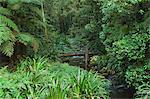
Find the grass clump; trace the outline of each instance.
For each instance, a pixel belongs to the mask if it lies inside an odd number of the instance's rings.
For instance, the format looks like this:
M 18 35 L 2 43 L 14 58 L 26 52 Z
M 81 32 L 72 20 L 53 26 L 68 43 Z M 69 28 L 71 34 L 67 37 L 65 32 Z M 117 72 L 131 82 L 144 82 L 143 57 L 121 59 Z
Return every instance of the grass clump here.
M 81 69 L 77 67 L 70 66 L 67 64 L 63 64 L 58 62 L 54 63 L 49 63 L 47 58 L 39 57 L 37 58 L 27 58 L 21 62 L 18 66 L 17 70 L 14 72 L 10 72 L 5 68 L 0 69 L 0 97 L 3 98 L 8 98 L 25 99 L 23 98 L 32 99 L 78 99 L 83 98 L 90 99 L 95 97 L 96 98 L 105 98 L 105 99 L 109 98 L 109 93 L 108 95 L 109 89 L 109 82 L 103 77 L 95 73 L 86 71 Z

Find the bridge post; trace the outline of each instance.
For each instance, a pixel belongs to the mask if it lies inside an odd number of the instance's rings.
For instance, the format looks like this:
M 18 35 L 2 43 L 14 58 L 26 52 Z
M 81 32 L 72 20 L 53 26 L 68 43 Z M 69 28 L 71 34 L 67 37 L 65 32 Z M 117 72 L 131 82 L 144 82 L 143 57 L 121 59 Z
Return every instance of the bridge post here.
M 85 51 L 85 68 L 87 71 L 88 67 L 89 55 L 89 51 L 87 46 L 86 48 Z

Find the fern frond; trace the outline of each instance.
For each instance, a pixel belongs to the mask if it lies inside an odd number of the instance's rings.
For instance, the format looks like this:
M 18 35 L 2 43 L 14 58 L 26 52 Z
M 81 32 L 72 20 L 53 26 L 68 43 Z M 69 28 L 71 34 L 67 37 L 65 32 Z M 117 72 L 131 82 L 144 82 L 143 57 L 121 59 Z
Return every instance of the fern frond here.
M 8 3 L 11 4 L 24 3 L 31 3 L 38 4 L 39 5 L 42 0 L 7 0 Z
M 13 55 L 14 51 L 14 44 L 16 43 L 9 41 L 5 42 L 1 45 L 1 47 L 0 51 L 7 56 L 11 57 Z
M 5 15 L 11 15 L 11 11 L 10 10 L 6 8 L 0 7 L 0 14 Z
M 2 24 L 0 24 L 0 45 L 5 42 L 8 41 L 14 41 L 15 39 L 15 38 L 10 29 L 9 28 Z
M 32 35 L 25 33 L 20 33 L 22 34 L 18 34 L 16 38 L 17 38 L 17 40 L 27 46 L 28 45 L 32 46 L 34 51 L 36 52 L 37 51 L 39 47 L 39 43 L 38 42 Z
M 41 18 L 43 17 L 42 14 L 41 8 L 40 10 L 38 7 L 30 7 L 30 9 L 34 12 Z
M 5 26 L 9 26 L 7 27 L 11 28 L 16 31 L 19 32 L 19 30 L 16 24 L 10 19 L 2 15 L 0 15 L 0 22 L 1 24 L 5 24 Z
M 37 51 L 38 47 L 39 47 L 39 43 L 37 41 L 32 35 L 28 34 L 21 34 L 16 24 L 9 18 L 7 17 L 10 16 L 11 18 L 11 10 L 10 10 L 6 8 L 0 7 L 0 52 L 4 53 L 7 56 L 11 57 L 13 55 L 14 51 L 14 46 L 16 42 L 18 42 L 22 43 L 27 46 L 32 46 L 33 50 L 36 51 Z M 10 0 L 6 0 L 7 3 L 12 5 L 11 9 L 12 8 L 15 9 L 18 5 L 19 7 L 21 3 L 32 3 L 36 2 L 38 3 L 40 1 L 40 2 L 43 0 Z M 1 0 L 0 1 L 1 3 Z
M 33 38 L 32 37 L 30 34 L 26 34 L 20 33 L 22 34 L 19 34 L 16 36 L 17 40 L 25 45 L 31 45 L 32 43 Z
M 40 5 L 42 1 L 45 1 L 43 0 L 21 0 L 22 2 L 27 3 L 32 3 L 38 5 Z

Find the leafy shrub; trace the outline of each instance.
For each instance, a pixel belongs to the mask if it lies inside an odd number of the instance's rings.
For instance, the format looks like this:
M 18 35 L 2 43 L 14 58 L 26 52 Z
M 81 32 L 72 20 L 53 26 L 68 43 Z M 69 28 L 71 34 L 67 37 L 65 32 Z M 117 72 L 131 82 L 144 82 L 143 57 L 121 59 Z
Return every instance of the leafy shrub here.
M 99 34 L 100 38 L 105 46 L 105 48 L 109 57 L 109 59 L 107 62 L 107 67 L 110 66 L 116 67 L 115 71 L 116 69 L 120 72 L 122 79 L 125 73 L 126 80 L 129 85 L 135 87 L 137 91 L 137 94 L 143 94 L 141 95 L 135 95 L 138 97 L 142 97 L 149 93 L 150 92 L 146 90 L 150 90 L 149 87 L 150 85 L 149 80 L 150 82 L 149 69 L 150 65 L 147 65 L 143 66 L 149 58 L 149 50 L 150 34 L 149 27 L 150 17 L 148 13 L 150 12 L 149 6 L 150 2 L 149 0 L 100 0 L 102 1 L 101 8 L 103 14 L 102 23 L 102 29 L 103 29 Z M 137 64 L 134 67 L 133 64 Z M 147 93 L 144 92 L 147 91 Z
M 110 58 L 114 58 L 114 56 L 117 60 L 118 61 L 114 64 L 115 66 L 119 60 L 121 64 L 117 66 L 127 67 L 132 64 L 135 60 L 142 60 L 143 58 L 147 58 L 147 55 L 146 51 L 147 51 L 149 47 L 148 46 L 150 41 L 149 36 L 150 36 L 149 31 L 149 6 L 146 6 L 146 4 L 150 4 L 150 1 L 148 0 L 114 0 L 116 1 L 110 0 L 101 0 L 102 2 L 101 9 L 104 16 L 103 15 L 102 22 L 102 29 L 103 29 L 99 34 L 100 38 L 105 46 L 105 48 Z M 141 5 L 140 7 L 138 6 Z
M 116 58 L 111 56 L 110 58 L 110 56 L 106 54 L 106 55 L 97 56 L 93 56 L 91 59 L 90 64 L 93 65 L 93 69 L 98 71 L 104 75 L 107 76 L 111 75 L 116 73 L 116 75 L 121 76 L 122 74 L 123 69 L 119 66 L 122 64 L 122 63 L 116 59 Z
M 0 69 L 0 97 L 3 98 L 17 98 L 21 99 L 28 98 L 34 99 L 37 98 L 41 99 L 42 98 L 58 99 L 75 98 L 86 98 L 99 97 L 108 98 L 108 94 L 109 82 L 101 76 L 99 76 L 95 73 L 91 72 L 88 72 L 77 67 L 73 67 L 68 65 L 69 64 L 54 63 L 48 64 L 48 59 L 41 57 L 39 58 L 28 58 L 22 61 L 19 65 L 19 66 L 15 72 L 10 72 L 5 68 Z
M 123 39 L 113 43 L 113 46 L 112 53 L 115 54 L 118 59 L 123 59 L 128 58 L 130 60 L 140 59 L 144 57 L 145 57 L 146 46 L 146 42 L 147 43 L 149 39 L 149 35 L 145 34 L 132 34 L 134 35 L 124 37 Z
M 139 99 L 137 98 L 141 99 L 142 96 L 144 99 L 149 99 L 150 97 L 150 84 L 144 84 L 139 86 L 137 91 L 136 94 L 136 98 Z
M 107 65 L 108 60 L 108 56 L 107 55 L 103 55 L 101 56 L 93 56 L 90 62 L 92 63 L 90 64 L 97 64 L 101 66 L 99 67 L 103 67 Z
M 150 65 L 146 65 L 142 67 L 138 67 L 134 68 L 133 67 L 128 69 L 125 76 L 126 76 L 126 81 L 130 86 L 134 86 L 136 89 L 137 90 L 136 95 L 138 97 L 150 97 L 150 81 L 149 83 L 150 79 L 150 74 L 149 76 L 150 69 Z

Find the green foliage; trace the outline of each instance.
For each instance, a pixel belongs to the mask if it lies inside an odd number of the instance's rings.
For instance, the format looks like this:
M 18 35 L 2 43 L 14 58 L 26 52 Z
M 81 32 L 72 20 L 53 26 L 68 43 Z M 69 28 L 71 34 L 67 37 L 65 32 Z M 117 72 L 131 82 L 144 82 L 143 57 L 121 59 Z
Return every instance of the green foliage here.
M 141 84 L 148 83 L 149 82 L 149 78 L 150 76 L 146 74 L 150 73 L 149 72 L 150 66 L 149 65 L 145 65 L 147 66 L 133 68 L 129 68 L 127 72 L 126 71 L 126 76 L 127 80 L 131 86 L 131 84 L 134 86 L 138 86 L 136 87 L 141 86 L 139 84 L 143 83 Z M 130 83 L 131 82 L 133 83 Z
M 142 84 L 144 85 L 140 85 L 137 90 L 139 91 L 137 91 L 135 97 L 136 95 L 136 99 L 144 98 L 145 99 L 149 99 L 150 97 L 150 84 Z
M 34 50 L 37 50 L 39 40 L 41 47 L 38 54 L 42 55 L 46 55 L 51 57 L 51 59 L 56 59 L 56 56 L 62 53 L 83 52 L 87 46 L 91 52 L 100 52 L 101 56 L 97 56 L 92 58 L 91 63 L 98 65 L 98 70 L 103 69 L 108 69 L 108 67 L 113 67 L 113 69 L 120 72 L 121 76 L 126 75 L 126 80 L 129 84 L 137 89 L 137 94 L 139 94 L 149 90 L 149 83 L 147 83 L 149 76 L 145 71 L 147 70 L 149 65 L 145 65 L 146 61 L 150 58 L 150 45 L 150 10 L 149 8 L 150 4 L 150 0 L 75 0 L 7 0 L 0 0 L 0 52 L 1 52 L 8 56 L 12 56 L 14 52 L 14 48 L 15 44 L 19 42 L 27 46 L 28 45 L 32 46 Z M 91 96 L 102 96 L 106 94 L 105 87 L 101 89 L 100 85 L 101 86 L 105 85 L 105 83 L 99 83 L 99 78 L 96 73 L 94 76 L 92 72 L 88 73 L 85 71 L 80 69 L 66 66 L 63 64 L 55 63 L 57 64 L 47 64 L 44 58 L 31 59 L 29 58 L 24 60 L 21 65 L 13 75 L 17 75 L 17 72 L 21 74 L 18 79 L 26 78 L 30 83 L 25 84 L 26 87 L 17 87 L 18 95 L 24 98 L 27 96 L 31 97 L 36 98 L 36 96 L 41 98 L 40 95 L 44 97 L 50 97 L 54 99 L 59 98 L 67 98 L 73 96 L 73 98 L 88 98 Z M 29 55 L 33 55 L 32 51 L 28 51 Z M 37 79 L 34 83 L 30 79 Z M 39 38 L 38 40 L 33 37 L 33 35 Z M 16 86 L 12 88 L 14 93 L 14 88 L 18 85 L 14 85 Z M 57 66 L 48 66 L 50 65 L 59 65 Z M 8 97 L 14 95 L 8 94 Z M 34 91 L 39 89 L 42 91 Z M 137 77 L 138 76 L 135 74 L 142 75 Z M 48 81 L 46 77 L 51 80 Z
M 0 51 L 7 55 L 7 56 L 11 56 L 12 55 L 14 50 L 13 51 L 15 39 L 14 35 L 13 35 L 11 30 L 6 26 L 4 25 L 6 24 L 1 24 L 0 27 L 0 42 L 1 50 Z
M 129 58 L 127 59 L 132 60 L 141 59 L 145 57 L 146 45 L 147 42 L 149 42 L 150 35 L 146 34 L 132 34 L 134 35 L 130 35 L 123 37 L 124 38 L 120 40 L 113 43 L 113 49 L 111 51 L 113 55 L 114 53 L 114 57 L 115 55 L 118 59 L 122 60 L 121 59 Z
M 107 66 L 108 60 L 108 56 L 104 55 L 100 55 L 102 56 L 93 56 L 91 60 L 91 64 L 99 65 L 98 66 L 99 71 L 101 68 L 102 70 L 102 68 Z
M 18 27 L 21 32 L 25 33 L 27 32 L 38 37 L 41 42 L 41 48 L 39 51 L 40 54 L 45 55 L 45 54 L 52 57 L 56 57 L 59 53 L 65 53 L 65 51 L 81 51 L 85 46 L 86 45 L 88 46 L 90 50 L 99 51 L 99 49 L 102 44 L 99 38 L 98 34 L 101 29 L 100 27 L 101 23 L 101 17 L 99 13 L 100 9 L 99 1 L 94 1 L 86 0 L 88 1 L 83 0 L 79 1 L 67 0 L 66 1 L 62 0 L 13 0 L 8 0 L 6 1 L 1 1 L 0 5 L 2 6 L 1 10 L 3 14 L 4 15 L 8 18 L 12 20 Z M 58 41 L 57 37 L 61 37 L 60 41 L 59 39 Z M 32 52 L 29 51 L 30 56 Z M 96 12 L 94 14 L 94 16 L 92 12 Z M 67 40 L 68 44 L 65 44 Z M 69 43 L 70 41 L 72 42 L 73 40 L 73 43 Z M 83 48 L 79 48 L 78 46 L 82 47 Z M 66 40 L 63 39 L 68 39 Z M 60 42 L 59 44 L 57 43 Z M 102 48 L 101 51 L 103 50 Z
M 107 52 L 106 56 L 108 56 L 107 63 L 106 67 L 110 67 L 108 66 L 114 67 L 121 72 L 120 74 L 126 77 L 126 82 L 137 90 L 137 98 L 142 97 L 149 98 L 149 78 L 149 64 L 145 61 L 149 61 L 149 57 L 150 51 L 149 53 L 150 34 L 149 30 L 150 22 L 149 24 L 150 14 L 149 16 L 150 8 L 149 10 L 150 1 L 148 0 L 100 0 L 102 4 L 101 5 L 101 9 L 103 14 L 102 23 L 102 31 L 100 31 L 99 36 L 104 45 L 105 45 L 105 49 Z
M 24 34 L 20 33 L 22 34 L 18 34 L 16 37 L 17 40 L 27 46 L 27 45 L 31 45 L 32 46 L 34 51 L 37 52 L 37 51 L 39 47 L 39 43 L 38 39 L 35 38 L 31 35 L 27 33 L 22 33 Z
M 12 5 L 16 5 L 15 6 L 18 4 L 25 3 L 32 3 L 39 4 L 44 0 L 7 0 L 8 3 Z
M 11 11 L 10 10 L 6 8 L 0 7 L 0 14 L 5 15 L 11 15 Z
M 2 25 L 3 24 L 9 28 L 10 28 L 15 31 L 18 32 L 19 32 L 17 25 L 10 19 L 5 16 L 1 15 L 0 17 L 0 21 Z
M 16 42 L 20 42 L 24 44 L 25 45 L 29 45 L 33 47 L 35 51 L 38 49 L 38 44 L 36 40 L 33 36 L 29 35 L 23 34 L 19 31 L 18 26 L 8 17 L 7 16 L 7 15 L 11 15 L 9 11 L 9 9 L 1 7 L 0 10 L 1 11 L 0 14 L 0 47 L 1 47 L 0 51 L 6 55 L 7 56 L 11 57 L 13 55 L 14 51 L 14 46 Z
M 101 40 L 105 46 L 105 50 L 107 51 L 107 56 L 109 56 L 109 62 L 113 62 L 110 60 L 116 60 L 114 64 L 112 64 L 112 66 L 119 63 L 118 68 L 123 67 L 122 69 L 126 69 L 128 66 L 133 64 L 138 60 L 142 61 L 144 59 L 148 59 L 147 54 L 149 54 L 148 50 L 149 50 L 150 34 L 149 33 L 149 24 L 150 24 L 148 20 L 149 20 L 149 6 L 148 6 L 150 2 L 149 1 L 139 0 L 125 0 L 127 1 L 119 0 L 110 0 L 112 1 L 106 0 L 102 0 L 102 5 L 101 7 L 103 15 L 102 21 L 102 25 L 101 25 L 103 29 L 99 34 Z
M 150 73 L 150 68 L 149 64 L 146 65 L 141 67 L 137 67 L 133 68 L 134 67 L 128 68 L 128 69 L 125 76 L 126 77 L 126 81 L 130 86 L 134 86 L 136 89 L 137 90 L 136 95 L 137 99 L 139 97 L 143 97 L 147 98 L 145 97 L 150 97 L 150 84 L 149 80 L 150 78 L 149 71 Z
M 67 79 L 70 83 L 70 88 L 72 89 L 69 89 L 70 96 L 74 96 L 74 98 L 87 97 L 85 98 L 96 97 L 102 97 L 108 94 L 105 90 L 108 90 L 109 86 L 108 81 L 102 78 L 104 77 L 101 76 L 97 77 L 97 73 L 89 72 L 85 71 L 81 69 L 81 71 L 79 68 L 69 67 L 71 68 L 66 68 L 65 64 L 64 66 L 62 66 L 58 64 L 54 64 L 57 65 L 51 68 L 52 73 L 53 71 L 58 72 L 57 76 L 59 77 L 57 78 Z M 99 80 L 101 79 L 103 79 L 100 83 Z M 104 89 L 105 88 L 107 89 Z
M 22 61 L 15 72 L 8 72 L 6 68 L 0 69 L 0 97 L 3 98 L 47 98 L 56 99 L 77 98 L 89 98 L 95 97 L 99 98 L 101 97 L 107 99 L 108 97 L 109 86 L 109 82 L 101 76 L 98 76 L 98 74 L 92 72 L 88 72 L 79 68 L 70 66 L 67 64 L 53 63 L 49 64 L 47 59 L 43 57 L 36 57 L 32 59 L 28 58 Z

